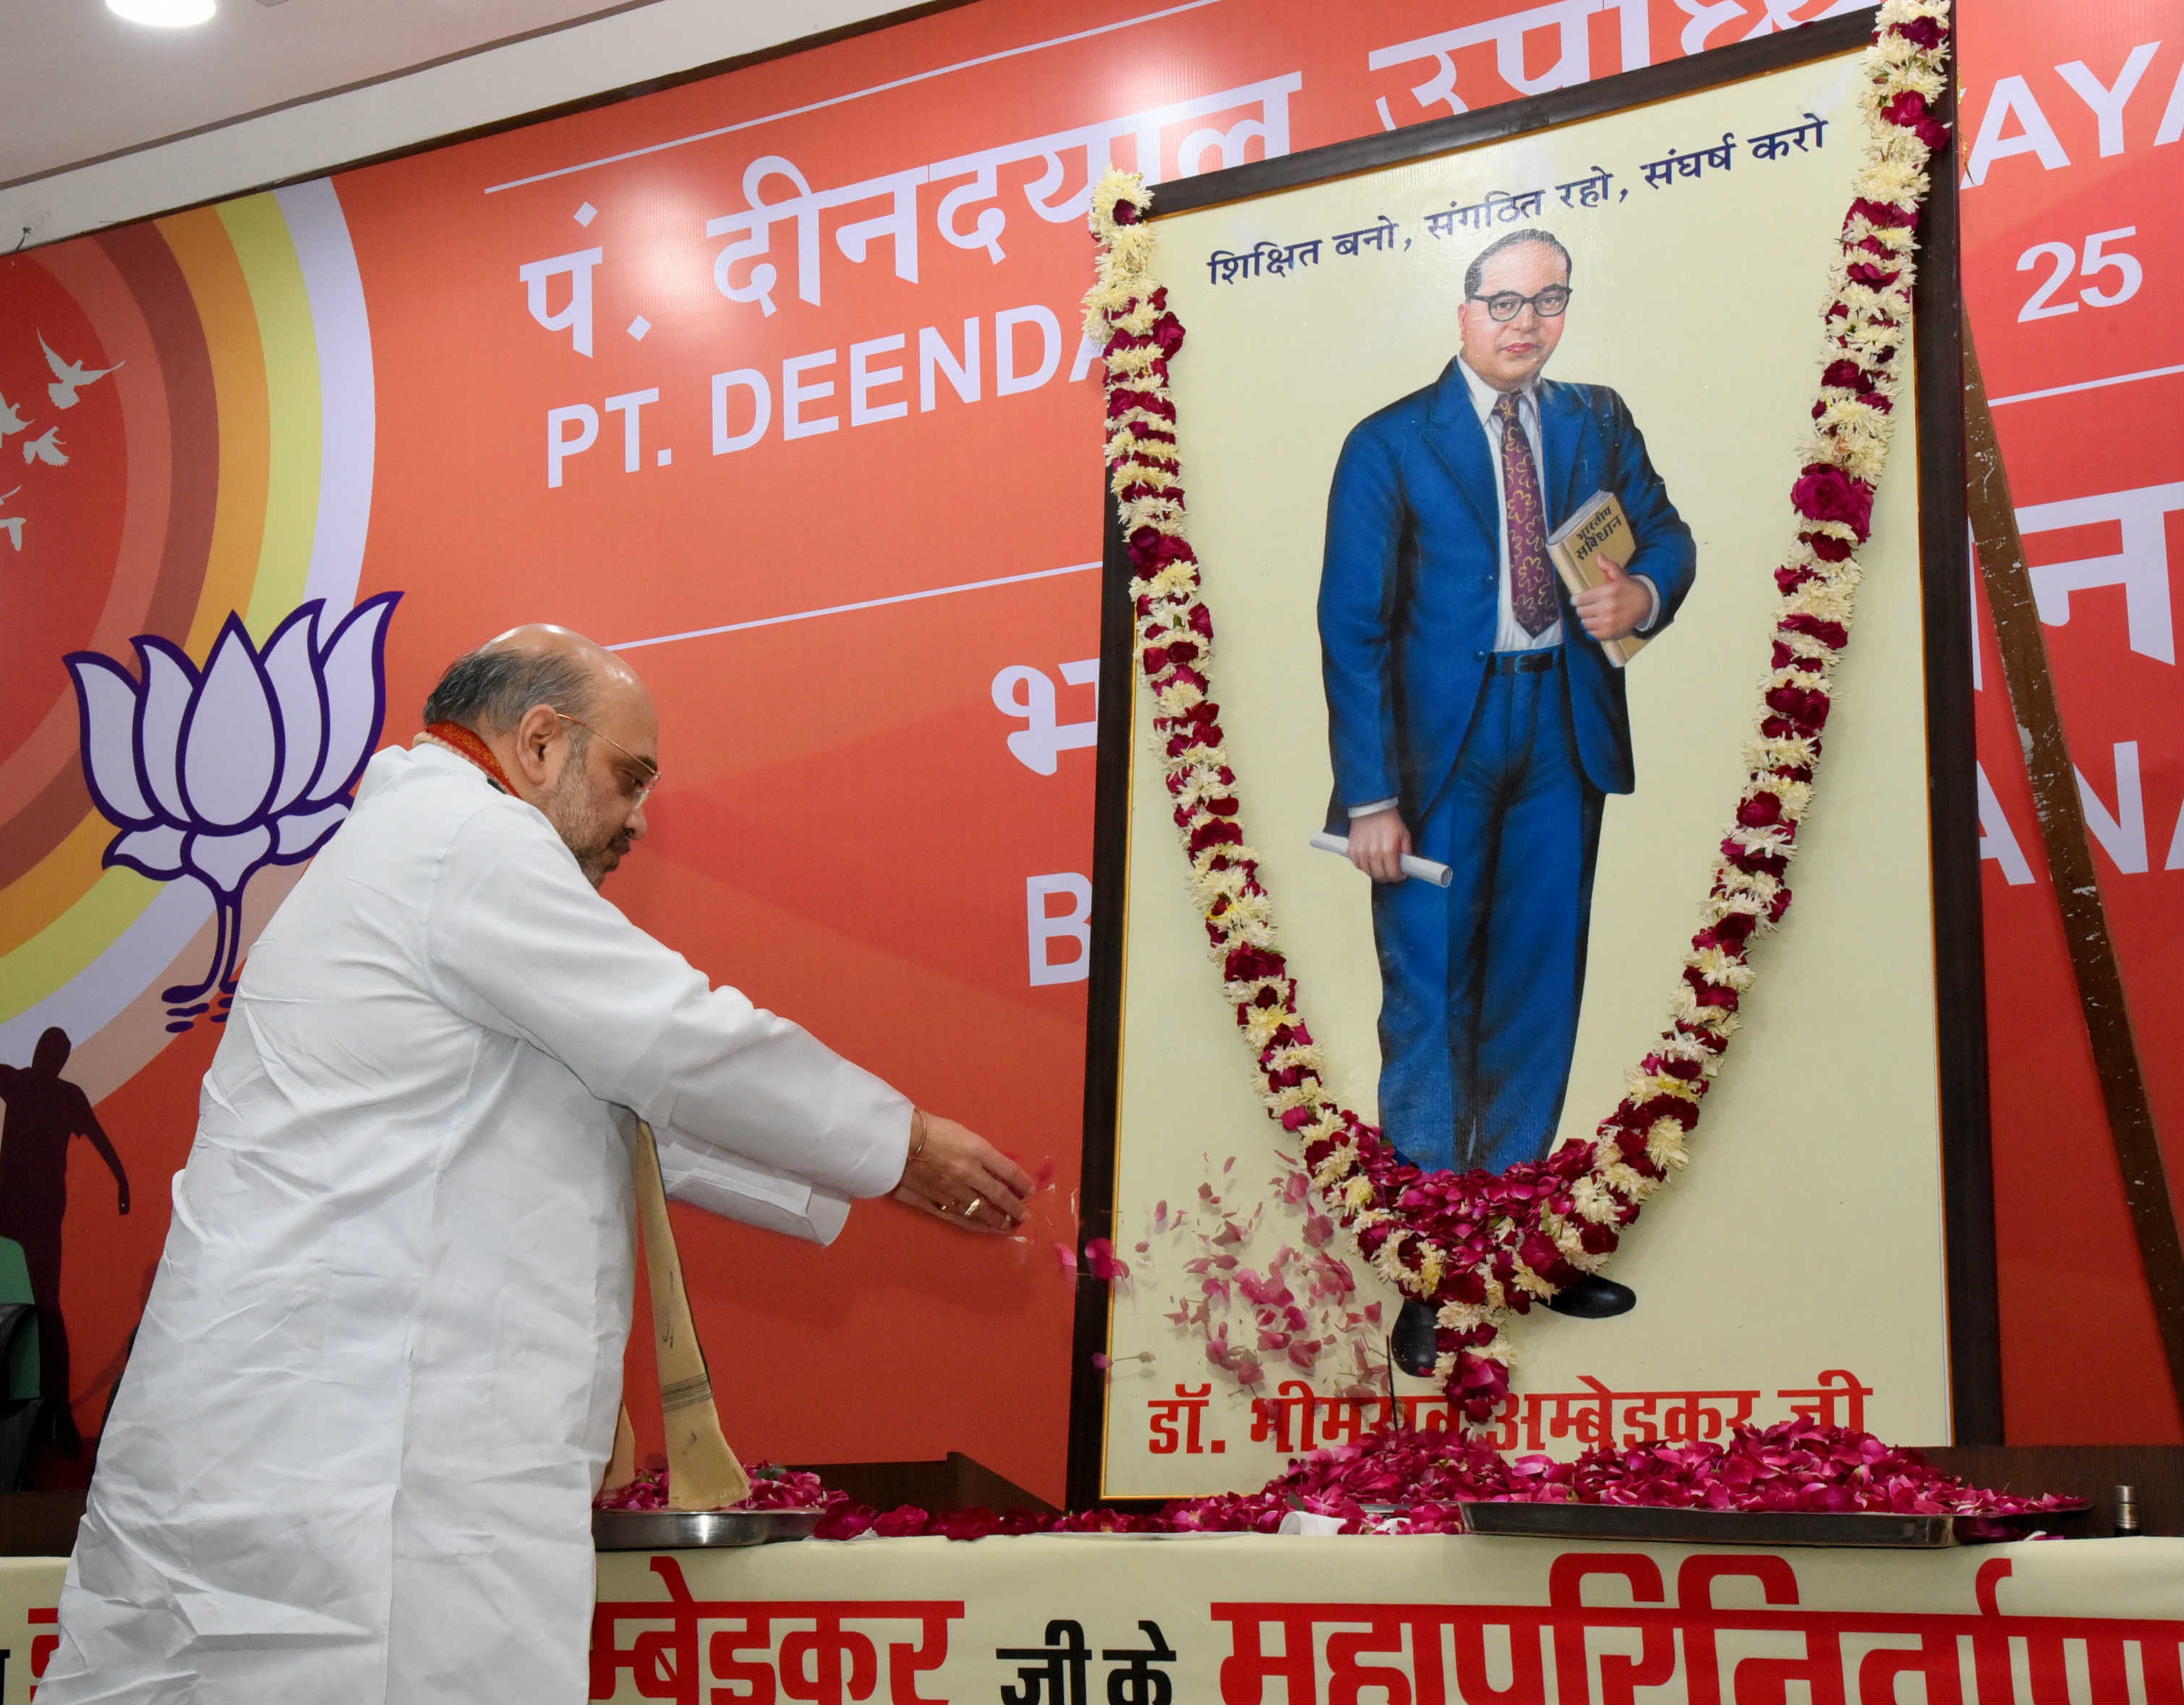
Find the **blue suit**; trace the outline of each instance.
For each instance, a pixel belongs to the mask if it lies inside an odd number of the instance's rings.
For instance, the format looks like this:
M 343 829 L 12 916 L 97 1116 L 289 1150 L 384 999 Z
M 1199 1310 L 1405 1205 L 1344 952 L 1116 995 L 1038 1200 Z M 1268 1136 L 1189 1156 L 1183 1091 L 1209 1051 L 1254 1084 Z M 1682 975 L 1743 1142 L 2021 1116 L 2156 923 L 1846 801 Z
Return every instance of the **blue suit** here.
M 1332 480 L 1318 613 L 1334 786 L 1329 827 L 1346 833 L 1349 807 L 1396 799 L 1418 855 L 1451 865 L 1450 889 L 1416 880 L 1373 889 L 1373 922 L 1383 978 L 1381 1124 L 1400 1152 L 1419 1166 L 1500 1168 L 1545 1155 L 1558 1120 L 1574 1044 L 1602 799 L 1635 783 L 1623 674 L 1581 628 L 1560 586 L 1563 644 L 1540 653 L 1495 654 L 1502 528 L 1490 445 L 1456 360 L 1436 382 L 1366 418 L 1346 438 Z M 1597 489 L 1618 495 L 1639 543 L 1629 571 L 1651 580 L 1660 602 L 1649 638 L 1672 622 L 1694 579 L 1696 551 L 1620 397 L 1603 387 L 1539 382 L 1539 481 L 1550 532 Z

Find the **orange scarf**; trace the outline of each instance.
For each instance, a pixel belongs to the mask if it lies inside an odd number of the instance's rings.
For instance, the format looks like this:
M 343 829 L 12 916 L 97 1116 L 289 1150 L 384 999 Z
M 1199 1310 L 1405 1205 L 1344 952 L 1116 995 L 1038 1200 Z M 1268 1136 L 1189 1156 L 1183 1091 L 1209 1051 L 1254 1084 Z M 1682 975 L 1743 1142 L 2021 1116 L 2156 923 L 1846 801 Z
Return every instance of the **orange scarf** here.
M 520 797 L 488 745 L 473 730 L 454 722 L 443 722 L 429 725 L 418 738 L 419 742 L 429 742 L 450 750 L 475 765 L 504 793 Z

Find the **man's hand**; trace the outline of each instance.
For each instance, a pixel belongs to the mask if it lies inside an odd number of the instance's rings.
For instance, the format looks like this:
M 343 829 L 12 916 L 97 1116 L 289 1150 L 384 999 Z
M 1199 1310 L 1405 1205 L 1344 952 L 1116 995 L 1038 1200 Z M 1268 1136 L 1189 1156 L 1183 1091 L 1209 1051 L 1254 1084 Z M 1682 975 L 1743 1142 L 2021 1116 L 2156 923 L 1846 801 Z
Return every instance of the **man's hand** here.
M 1034 1182 L 1023 1170 L 981 1138 L 956 1122 L 922 1111 L 913 1119 L 924 1140 L 922 1148 L 907 1163 L 894 1199 L 944 1220 L 960 1229 L 996 1234 L 1011 1232 L 1022 1220 Z
M 1413 850 L 1411 836 L 1396 808 L 1391 807 L 1350 820 L 1348 827 L 1349 858 L 1354 866 L 1379 883 L 1397 883 L 1407 879 L 1399 861 Z
M 1633 635 L 1652 610 L 1652 599 L 1646 586 L 1604 554 L 1596 554 L 1594 566 L 1604 577 L 1604 583 L 1576 595 L 1572 603 L 1586 632 L 1596 641 L 1617 640 Z

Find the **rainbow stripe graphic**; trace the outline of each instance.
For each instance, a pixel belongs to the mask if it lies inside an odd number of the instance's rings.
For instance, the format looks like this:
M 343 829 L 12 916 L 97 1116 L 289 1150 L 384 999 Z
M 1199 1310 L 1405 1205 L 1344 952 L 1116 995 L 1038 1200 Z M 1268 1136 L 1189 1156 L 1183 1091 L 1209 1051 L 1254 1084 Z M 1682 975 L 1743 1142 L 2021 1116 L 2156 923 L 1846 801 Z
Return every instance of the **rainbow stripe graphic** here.
M 105 598 L 82 647 L 126 658 L 132 636 L 157 633 L 202 660 L 231 611 L 260 644 L 301 602 L 324 599 L 328 628 L 355 602 L 371 495 L 376 438 L 370 327 L 349 232 L 332 181 L 321 180 L 86 237 L 14 258 L 0 300 L 0 346 L 36 350 L 31 304 L 66 299 L 87 323 L 119 418 L 126 479 L 80 453 L 58 475 L 105 478 L 121 513 L 110 562 L 70 558 L 69 575 L 105 575 Z M 76 697 L 58 656 L 24 655 L 9 666 L 36 671 L 36 716 L 18 719 L 0 764 L 0 1059 L 26 1060 L 41 1030 L 58 1024 L 78 1043 L 107 1034 L 99 1078 L 118 1084 L 166 1042 L 158 993 L 174 967 L 205 956 L 214 913 L 209 894 L 196 882 L 160 883 L 101 861 L 114 828 L 92 805 L 81 769 Z M 97 424 L 89 412 L 53 415 L 81 442 Z M 36 550 L 20 550 L 6 571 L 23 577 L 36 572 Z M 20 439 L 6 439 L 0 460 L 13 464 Z

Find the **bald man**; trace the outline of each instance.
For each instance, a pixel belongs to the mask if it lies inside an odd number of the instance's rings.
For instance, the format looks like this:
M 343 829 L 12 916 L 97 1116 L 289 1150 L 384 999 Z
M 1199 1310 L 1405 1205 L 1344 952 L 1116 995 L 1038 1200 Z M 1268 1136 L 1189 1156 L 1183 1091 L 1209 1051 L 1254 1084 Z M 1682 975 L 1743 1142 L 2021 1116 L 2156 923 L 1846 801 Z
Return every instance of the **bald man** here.
M 628 666 L 575 633 L 543 627 L 520 628 L 452 665 L 428 700 L 418 744 L 373 758 L 350 816 L 283 904 L 252 952 L 203 1093 L 199 1124 L 131 1363 L 114 1403 L 59 1609 L 59 1642 L 40 1685 L 47 1704 L 340 1705 L 577 1705 L 588 1695 L 585 1660 L 593 1591 L 588 1509 L 612 1444 L 633 1286 L 630 1145 L 638 1117 L 655 1128 L 671 1194 L 825 1241 L 853 1199 L 886 1195 L 964 1229 L 1004 1233 L 1021 1218 L 1030 1179 L 993 1148 L 703 975 L 601 899 L 598 888 L 645 832 L 644 805 L 660 777 L 657 715 Z

